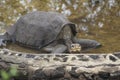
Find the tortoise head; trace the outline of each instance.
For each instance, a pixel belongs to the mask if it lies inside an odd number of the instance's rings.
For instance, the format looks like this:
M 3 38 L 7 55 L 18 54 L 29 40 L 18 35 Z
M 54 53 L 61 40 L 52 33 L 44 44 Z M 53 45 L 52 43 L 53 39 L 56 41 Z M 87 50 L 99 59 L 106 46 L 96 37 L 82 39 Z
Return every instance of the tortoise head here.
M 70 52 L 76 53 L 81 51 L 81 45 L 76 43 L 75 44 L 71 44 Z

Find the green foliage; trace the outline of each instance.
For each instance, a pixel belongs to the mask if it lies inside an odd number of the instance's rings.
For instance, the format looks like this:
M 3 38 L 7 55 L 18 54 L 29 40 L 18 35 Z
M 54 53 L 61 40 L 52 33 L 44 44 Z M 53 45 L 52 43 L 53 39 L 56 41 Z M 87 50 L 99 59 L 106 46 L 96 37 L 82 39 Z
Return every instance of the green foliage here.
M 3 80 L 9 80 L 10 78 L 10 76 L 6 71 L 2 70 L 1 71 L 1 76 Z
M 9 80 L 13 77 L 17 76 L 18 74 L 16 73 L 18 73 L 16 68 L 15 67 L 11 67 L 9 71 L 1 70 L 0 73 L 2 80 Z
M 12 76 L 17 76 L 17 69 L 15 67 L 11 67 L 10 72 L 9 70 L 9 75 Z

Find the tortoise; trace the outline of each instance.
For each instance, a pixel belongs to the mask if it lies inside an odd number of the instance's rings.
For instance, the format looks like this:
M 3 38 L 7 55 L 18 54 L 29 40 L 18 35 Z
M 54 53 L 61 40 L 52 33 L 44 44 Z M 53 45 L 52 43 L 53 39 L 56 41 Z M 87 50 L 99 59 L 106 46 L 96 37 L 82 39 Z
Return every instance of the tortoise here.
M 44 52 L 51 53 L 61 53 L 68 52 L 68 53 L 72 51 L 73 48 L 74 50 L 76 43 L 77 45 L 77 49 L 79 53 L 82 47 L 82 51 L 83 50 L 96 48 L 102 45 L 98 42 L 94 40 L 86 39 L 80 39 L 76 38 L 77 31 L 76 30 L 76 25 L 68 20 L 67 17 L 60 13 L 56 12 L 49 12 L 39 11 L 35 11 L 33 12 L 27 13 L 27 14 L 19 18 L 15 24 L 7 30 L 6 30 L 5 34 L 0 36 L 0 46 L 2 46 L 6 45 L 7 42 L 11 42 L 18 43 L 27 47 L 34 48 L 40 50 Z

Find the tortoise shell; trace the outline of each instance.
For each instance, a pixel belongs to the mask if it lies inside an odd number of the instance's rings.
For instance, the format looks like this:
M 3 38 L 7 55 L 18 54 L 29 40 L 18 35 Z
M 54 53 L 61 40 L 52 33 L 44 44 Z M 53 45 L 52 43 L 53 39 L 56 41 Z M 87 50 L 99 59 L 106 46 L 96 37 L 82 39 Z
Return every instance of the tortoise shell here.
M 36 12 L 32 12 L 25 15 L 19 18 L 17 21 L 7 32 L 12 38 L 12 40 L 13 40 L 20 43 L 27 45 L 29 45 L 35 47 L 41 48 L 47 45 L 48 45 L 55 40 L 56 40 L 57 36 L 58 36 L 65 25 L 69 25 L 71 28 L 74 35 L 75 37 L 76 33 L 75 24 L 71 23 L 67 18 L 67 17 L 62 14 L 55 12 L 48 12 L 38 11 L 34 11 Z

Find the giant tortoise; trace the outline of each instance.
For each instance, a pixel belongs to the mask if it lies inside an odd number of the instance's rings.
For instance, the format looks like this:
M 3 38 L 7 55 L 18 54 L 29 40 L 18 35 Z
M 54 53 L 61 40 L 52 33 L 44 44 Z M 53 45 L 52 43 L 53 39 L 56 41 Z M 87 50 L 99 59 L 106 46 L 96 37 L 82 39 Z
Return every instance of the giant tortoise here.
M 25 46 L 38 49 L 44 52 L 52 53 L 56 53 L 73 52 L 71 51 L 76 52 L 81 50 L 81 46 L 82 48 L 82 50 L 87 49 L 96 48 L 100 46 L 101 44 L 98 42 L 94 40 L 84 39 L 79 39 L 75 37 L 77 32 L 75 24 L 69 21 L 66 16 L 63 15 L 59 13 L 55 12 L 50 12 L 36 11 L 27 14 L 21 17 L 17 21 L 14 25 L 7 30 L 5 34 L 0 36 L 0 46 L 3 46 L 9 41 L 13 42 L 18 43 Z

